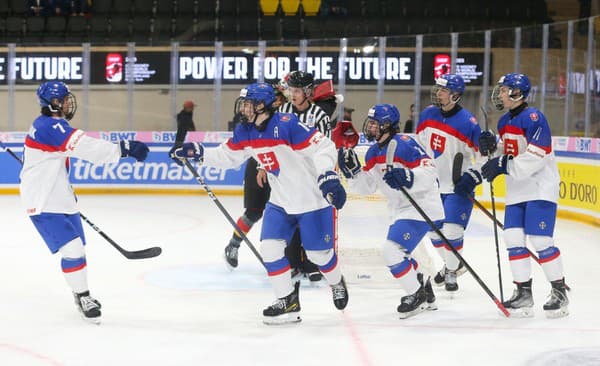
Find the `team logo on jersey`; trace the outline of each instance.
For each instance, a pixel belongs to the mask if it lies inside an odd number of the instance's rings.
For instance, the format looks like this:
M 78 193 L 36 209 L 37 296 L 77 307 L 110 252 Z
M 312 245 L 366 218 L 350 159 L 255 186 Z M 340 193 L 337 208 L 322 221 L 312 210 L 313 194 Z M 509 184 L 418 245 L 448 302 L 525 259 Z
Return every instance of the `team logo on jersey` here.
M 518 148 L 518 141 L 515 139 L 511 139 L 505 138 L 504 141 L 504 154 L 509 155 L 511 155 L 515 157 L 519 154 Z
M 471 123 L 476 124 L 478 124 L 477 119 L 473 116 L 471 116 L 470 119 Z
M 534 113 L 530 113 L 530 119 L 535 122 L 539 120 L 539 117 L 537 113 L 533 112 Z
M 327 234 L 326 234 L 324 238 L 325 242 L 328 243 L 331 241 L 331 236 Z
M 430 146 L 433 152 L 434 156 L 434 158 L 436 158 L 442 154 L 445 150 L 446 137 L 439 135 L 435 133 L 432 133 L 430 140 Z
M 273 175 L 278 176 L 280 172 L 280 167 L 278 161 L 274 152 L 270 151 L 269 152 L 256 154 L 262 168 Z
M 281 115 L 280 116 L 280 121 L 284 122 L 288 122 L 290 120 L 290 116 L 288 115 L 283 114 Z
M 407 241 L 410 240 L 411 236 L 412 235 L 408 232 L 407 232 L 403 234 L 403 240 Z
M 539 228 L 543 230 L 547 227 L 547 224 L 543 221 L 542 220 L 539 224 Z
M 400 138 L 405 141 L 409 141 L 410 139 L 411 138 L 407 135 L 401 135 Z

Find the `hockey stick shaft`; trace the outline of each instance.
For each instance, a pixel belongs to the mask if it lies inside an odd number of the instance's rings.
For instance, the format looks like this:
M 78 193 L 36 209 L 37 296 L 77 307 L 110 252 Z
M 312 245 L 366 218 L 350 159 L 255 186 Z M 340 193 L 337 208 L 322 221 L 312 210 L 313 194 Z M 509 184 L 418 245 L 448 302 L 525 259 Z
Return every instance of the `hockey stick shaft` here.
M 490 187 L 492 198 L 492 206 L 493 210 L 492 217 L 494 224 L 494 238 L 496 251 L 498 274 L 499 284 L 500 300 L 504 303 L 503 290 L 503 286 L 501 266 L 500 258 L 499 245 L 497 225 L 497 221 L 495 209 L 495 205 L 493 195 L 493 187 L 490 181 Z M 458 152 L 454 158 L 453 167 L 453 183 L 455 184 L 459 181 L 463 163 L 464 157 L 462 153 Z M 473 204 L 475 200 L 470 195 L 466 195 Z
M 155 257 L 161 254 L 162 250 L 160 247 L 153 247 L 137 251 L 130 251 L 126 250 L 119 245 L 106 234 L 97 226 L 88 219 L 84 214 L 80 212 L 79 214 L 83 221 L 84 221 L 89 225 L 101 236 L 107 241 L 115 248 L 124 256 L 128 259 L 143 259 Z M 14 158 L 23 166 L 23 160 L 15 154 L 12 150 L 0 142 L 0 146 Z
M 466 261 L 458 251 L 454 248 L 446 237 L 406 190 L 404 187 L 400 186 L 400 190 L 404 195 L 437 235 L 440 236 L 447 246 L 453 253 L 464 265 L 478 283 L 493 301 L 500 310 L 506 317 L 510 317 L 510 314 L 504 306 L 481 279 L 473 269 Z M 392 139 L 388 145 L 388 149 L 386 153 L 386 163 L 387 171 L 392 171 L 394 156 L 397 145 L 396 140 Z
M 245 234 L 243 230 L 239 227 L 232 217 L 218 199 L 211 189 L 206 183 L 202 177 L 192 165 L 188 159 L 182 159 L 183 163 L 190 172 L 194 176 L 198 183 L 202 186 L 209 196 L 226 218 L 228 221 L 242 238 L 266 270 L 266 266 L 261 256 L 255 247 L 248 238 Z

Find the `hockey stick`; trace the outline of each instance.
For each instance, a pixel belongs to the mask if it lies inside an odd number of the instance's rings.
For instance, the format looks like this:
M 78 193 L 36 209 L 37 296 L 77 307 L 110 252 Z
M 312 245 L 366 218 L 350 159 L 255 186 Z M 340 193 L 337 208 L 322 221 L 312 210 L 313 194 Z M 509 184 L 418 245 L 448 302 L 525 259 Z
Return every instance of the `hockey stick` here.
M 193 175 L 196 179 L 198 183 L 202 186 L 209 196 L 226 218 L 228 221 L 242 238 L 266 270 L 266 266 L 261 256 L 255 247 L 250 241 L 243 231 L 239 227 L 232 217 L 206 183 L 202 177 L 197 171 L 191 164 L 188 159 L 180 159 L 186 167 Z
M 423 210 L 406 190 L 404 187 L 400 186 L 400 190 L 418 212 L 434 231 L 440 236 L 447 246 L 462 263 L 465 267 L 493 301 L 500 310 L 506 317 L 510 317 L 510 314 L 504 306 L 485 284 L 457 250 L 451 245 L 449 241 Z M 394 155 L 397 147 L 397 141 L 393 139 L 389 142 L 386 154 L 386 167 L 387 171 L 391 171 L 393 168 Z
M 504 302 L 503 293 L 502 273 L 501 268 L 499 249 L 498 231 L 497 228 L 498 227 L 497 222 L 493 192 L 492 184 L 490 181 L 490 188 L 492 196 L 492 210 L 493 208 L 492 218 L 494 222 L 494 234 L 497 262 L 499 283 L 500 297 L 501 301 Z M 455 156 L 453 163 L 452 172 L 452 178 L 454 184 L 458 183 L 461 177 L 463 161 L 464 157 L 462 153 L 458 152 Z M 475 202 L 474 198 L 467 194 L 468 199 L 473 203 Z
M 128 259 L 143 259 L 156 257 L 162 253 L 162 249 L 159 247 L 153 247 L 141 250 L 135 251 L 130 251 L 126 250 L 119 245 L 106 234 L 97 226 L 93 223 L 83 214 L 79 212 L 80 217 L 98 233 L 124 256 Z M 0 146 L 14 158 L 23 166 L 23 161 L 9 148 L 5 146 L 1 141 Z

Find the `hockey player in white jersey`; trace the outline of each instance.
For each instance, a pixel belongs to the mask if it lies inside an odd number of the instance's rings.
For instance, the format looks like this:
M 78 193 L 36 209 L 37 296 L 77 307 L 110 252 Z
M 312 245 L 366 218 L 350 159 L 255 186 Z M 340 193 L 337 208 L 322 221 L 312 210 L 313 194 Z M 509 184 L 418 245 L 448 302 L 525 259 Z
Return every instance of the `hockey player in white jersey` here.
M 361 194 L 373 194 L 378 189 L 387 197 L 390 216 L 393 221 L 388 230 L 387 239 L 382 246 L 384 259 L 391 273 L 398 281 L 407 294 L 401 298 L 401 302 L 397 309 L 401 318 L 407 318 L 427 309 L 436 310 L 435 298 L 429 278 L 425 279 L 418 269 L 418 264 L 411 254 L 425 235 L 432 229 L 429 225 L 400 190 L 402 186 L 413 198 L 432 220 L 443 220 L 443 209 L 438 187 L 436 170 L 432 162 L 420 145 L 409 136 L 398 133 L 400 114 L 395 106 L 388 104 L 377 104 L 370 109 L 363 130 L 365 137 L 371 141 L 377 141 L 368 150 L 365 157 L 365 165 L 362 169 L 354 149 L 340 148 L 338 158 L 340 170 L 349 181 L 349 189 Z M 393 170 L 386 171 L 386 153 L 392 139 L 398 143 L 394 156 Z
M 20 194 L 23 205 L 31 220 L 52 253 L 59 252 L 62 256 L 61 267 L 67 282 L 73 293 L 76 305 L 86 320 L 99 323 L 101 314 L 99 302 L 91 296 L 88 288 L 84 234 L 74 192 L 69 182 L 69 174 L 70 156 L 97 164 L 116 163 L 120 158 L 130 156 L 139 161 L 144 161 L 149 150 L 145 144 L 135 141 L 121 141 L 117 144 L 86 136 L 84 131 L 71 127 L 68 122 L 74 116 L 77 106 L 75 98 L 63 82 L 49 81 L 41 84 L 37 91 L 37 95 L 41 109 L 41 115 L 35 119 L 26 137 L 24 147 L 24 164 L 21 172 Z
M 568 316 L 568 301 L 564 277 L 561 252 L 554 244 L 553 234 L 555 226 L 560 179 L 556 161 L 552 148 L 552 136 L 546 117 L 536 108 L 528 106 L 526 99 L 532 86 L 527 75 L 516 73 L 509 73 L 500 78 L 492 94 L 492 101 L 498 110 L 509 109 L 498 121 L 500 141 L 497 145 L 496 135 L 488 131 L 482 133 L 479 144 L 483 154 L 492 155 L 496 152 L 495 157 L 482 166 L 482 175 L 486 180 L 491 181 L 500 174 L 504 174 L 506 181 L 506 203 L 504 225 L 504 239 L 508 252 L 513 279 L 517 287 L 510 299 L 503 304 L 514 316 L 533 317 L 533 304 L 530 254 L 526 246 L 527 239 L 533 245 L 538 254 L 541 265 L 547 279 L 552 286 L 548 301 L 543 306 L 547 316 L 552 318 Z
M 481 130 L 475 117 L 459 104 L 465 89 L 464 80 L 460 75 L 446 74 L 438 78 L 431 92 L 432 105 L 426 108 L 421 114 L 416 130 L 419 142 L 423 145 L 428 155 L 434 159 L 439 178 L 441 196 L 444 207 L 445 219 L 439 223 L 441 231 L 459 253 L 463 251 L 464 232 L 471 215 L 473 204 L 466 196 L 473 195 L 474 189 L 482 180 L 479 170 L 483 160 L 478 150 L 478 142 Z M 439 286 L 444 286 L 447 291 L 453 292 L 458 290 L 457 276 L 467 271 L 459 260 L 435 232 L 430 232 L 431 241 L 446 264 L 434 277 L 434 283 Z M 457 153 L 462 153 L 465 163 L 461 169 L 462 175 L 459 182 L 453 183 L 453 162 Z
M 284 254 L 284 250 L 298 226 L 308 258 L 317 265 L 331 287 L 334 305 L 341 310 L 347 306 L 348 292 L 339 266 L 335 248 L 337 236 L 334 223 L 335 209 L 341 209 L 346 200 L 346 193 L 335 171 L 337 155 L 334 143 L 317 130 L 301 123 L 294 114 L 274 113 L 272 106 L 275 99 L 273 86 L 263 83 L 254 83 L 243 89 L 240 96 L 244 99 L 243 109 L 248 122 L 239 124 L 234 131 L 233 137 L 216 148 L 206 149 L 200 143 L 187 143 L 173 153 L 172 158 L 192 158 L 206 165 L 224 168 L 235 168 L 253 156 L 267 173 L 271 194 L 263 216 L 260 251 L 277 299 L 275 303 L 263 310 L 265 324 L 300 322 L 299 281 L 293 286 L 289 262 Z

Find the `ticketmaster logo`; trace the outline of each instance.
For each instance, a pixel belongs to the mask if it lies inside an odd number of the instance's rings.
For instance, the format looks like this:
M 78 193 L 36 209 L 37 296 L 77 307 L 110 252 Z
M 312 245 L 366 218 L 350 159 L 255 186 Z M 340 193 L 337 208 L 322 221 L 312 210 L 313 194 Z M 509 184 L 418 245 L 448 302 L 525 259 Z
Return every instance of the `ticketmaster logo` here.
M 86 182 L 123 183 L 149 183 L 186 182 L 195 180 L 194 176 L 186 169 L 177 165 L 173 162 L 153 162 L 139 163 L 127 160 L 123 160 L 117 164 L 99 165 L 93 165 L 82 160 L 76 160 L 71 166 L 71 174 L 75 181 Z M 203 176 L 206 181 L 224 181 L 226 176 L 226 170 L 216 168 L 201 166 L 198 172 Z M 193 165 L 198 169 L 197 163 Z

